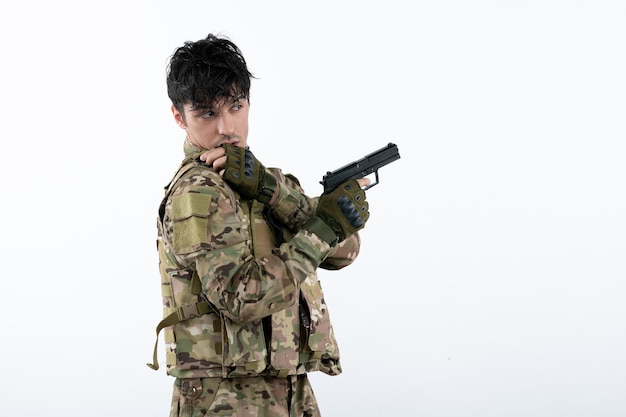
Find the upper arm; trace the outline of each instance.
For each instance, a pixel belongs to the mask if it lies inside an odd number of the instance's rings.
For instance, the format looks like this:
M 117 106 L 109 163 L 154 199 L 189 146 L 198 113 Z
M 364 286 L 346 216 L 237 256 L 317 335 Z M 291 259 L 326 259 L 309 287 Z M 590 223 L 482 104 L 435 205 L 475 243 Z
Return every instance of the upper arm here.
M 239 244 L 245 240 L 244 232 L 236 201 L 232 193 L 215 173 L 208 174 L 203 171 L 203 175 L 192 175 L 176 188 L 170 197 L 166 208 L 165 225 L 173 255 L 184 257 Z

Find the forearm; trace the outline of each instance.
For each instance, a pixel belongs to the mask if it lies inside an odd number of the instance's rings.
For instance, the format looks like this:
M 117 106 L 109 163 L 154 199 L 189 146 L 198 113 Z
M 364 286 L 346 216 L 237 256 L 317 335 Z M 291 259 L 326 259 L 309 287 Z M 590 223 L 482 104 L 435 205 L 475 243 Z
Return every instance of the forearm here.
M 277 189 L 274 196 L 268 204 L 272 211 L 272 216 L 291 231 L 296 234 L 306 222 L 313 214 L 316 204 L 316 199 L 308 197 L 299 186 L 295 177 L 287 177 L 281 174 L 280 171 L 273 170 L 274 177 L 277 177 L 278 183 Z
M 320 265 L 319 267 L 328 270 L 339 270 L 353 263 L 359 254 L 361 241 L 359 234 L 355 233 L 343 241 L 339 243 L 330 251 L 328 255 Z
M 287 227 L 294 233 L 300 230 L 313 214 L 317 205 L 319 198 L 311 198 L 306 195 L 300 186 L 298 180 L 294 177 L 290 175 L 284 176 L 279 169 L 269 169 L 277 179 L 278 183 L 278 187 L 274 196 L 268 204 L 272 209 L 272 216 L 279 222 L 283 224 Z M 326 269 L 333 270 L 340 269 L 352 263 L 359 254 L 361 241 L 358 233 L 356 233 L 333 247 L 326 258 L 319 267 Z

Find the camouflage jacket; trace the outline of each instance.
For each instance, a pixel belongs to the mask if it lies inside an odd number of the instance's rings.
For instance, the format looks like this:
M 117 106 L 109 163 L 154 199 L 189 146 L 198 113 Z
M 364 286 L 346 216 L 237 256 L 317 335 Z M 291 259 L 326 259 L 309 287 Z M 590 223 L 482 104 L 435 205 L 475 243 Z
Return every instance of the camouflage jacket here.
M 269 213 L 265 205 L 255 200 L 244 200 L 216 173 L 198 160 L 199 154 L 188 153 L 187 157 L 169 186 L 160 208 L 157 239 L 165 317 L 175 316 L 174 324 L 165 328 L 167 374 L 178 377 L 230 377 L 260 375 L 285 376 L 320 370 L 331 375 L 340 374 L 339 352 L 321 287 L 316 272 L 317 267 L 339 269 L 351 263 L 358 256 L 360 241 L 357 233 L 333 248 L 313 234 L 300 228 L 309 218 L 317 203 L 317 199 L 307 197 L 296 179 L 276 169 L 268 170 L 277 178 L 279 194 Z

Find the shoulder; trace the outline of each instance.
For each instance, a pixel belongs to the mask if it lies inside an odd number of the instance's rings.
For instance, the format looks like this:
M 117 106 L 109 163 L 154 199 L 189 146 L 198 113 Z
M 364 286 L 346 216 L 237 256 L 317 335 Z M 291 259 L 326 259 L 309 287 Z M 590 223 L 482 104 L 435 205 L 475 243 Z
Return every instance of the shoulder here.
M 173 185 L 166 202 L 163 222 L 167 241 L 170 245 L 173 253 L 177 255 L 186 255 L 203 252 L 238 243 L 243 240 L 240 230 L 241 219 L 238 213 L 238 204 L 233 192 L 218 174 L 203 164 L 195 164 L 184 171 Z
M 218 174 L 209 167 L 201 163 L 193 163 L 183 167 L 184 172 L 180 176 L 173 185 L 169 197 L 172 211 L 195 211 L 194 207 L 201 208 L 204 212 L 211 203 L 215 204 L 217 200 L 226 200 L 226 204 L 234 207 L 236 198 L 232 190 Z
M 208 187 L 212 188 L 217 187 L 225 187 L 224 181 L 222 179 L 218 174 L 209 167 L 200 162 L 193 162 L 181 167 L 181 174 L 173 186 L 172 194 L 177 194 L 185 191 L 192 187 Z

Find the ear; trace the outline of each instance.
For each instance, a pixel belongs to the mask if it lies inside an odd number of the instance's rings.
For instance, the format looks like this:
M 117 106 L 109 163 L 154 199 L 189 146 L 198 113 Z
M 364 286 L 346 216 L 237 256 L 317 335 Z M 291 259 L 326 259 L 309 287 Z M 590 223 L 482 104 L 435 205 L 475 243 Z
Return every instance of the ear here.
M 184 115 L 179 112 L 177 108 L 173 105 L 171 107 L 172 114 L 173 112 L 174 119 L 177 125 L 183 129 L 186 129 L 186 124 L 185 120 Z

